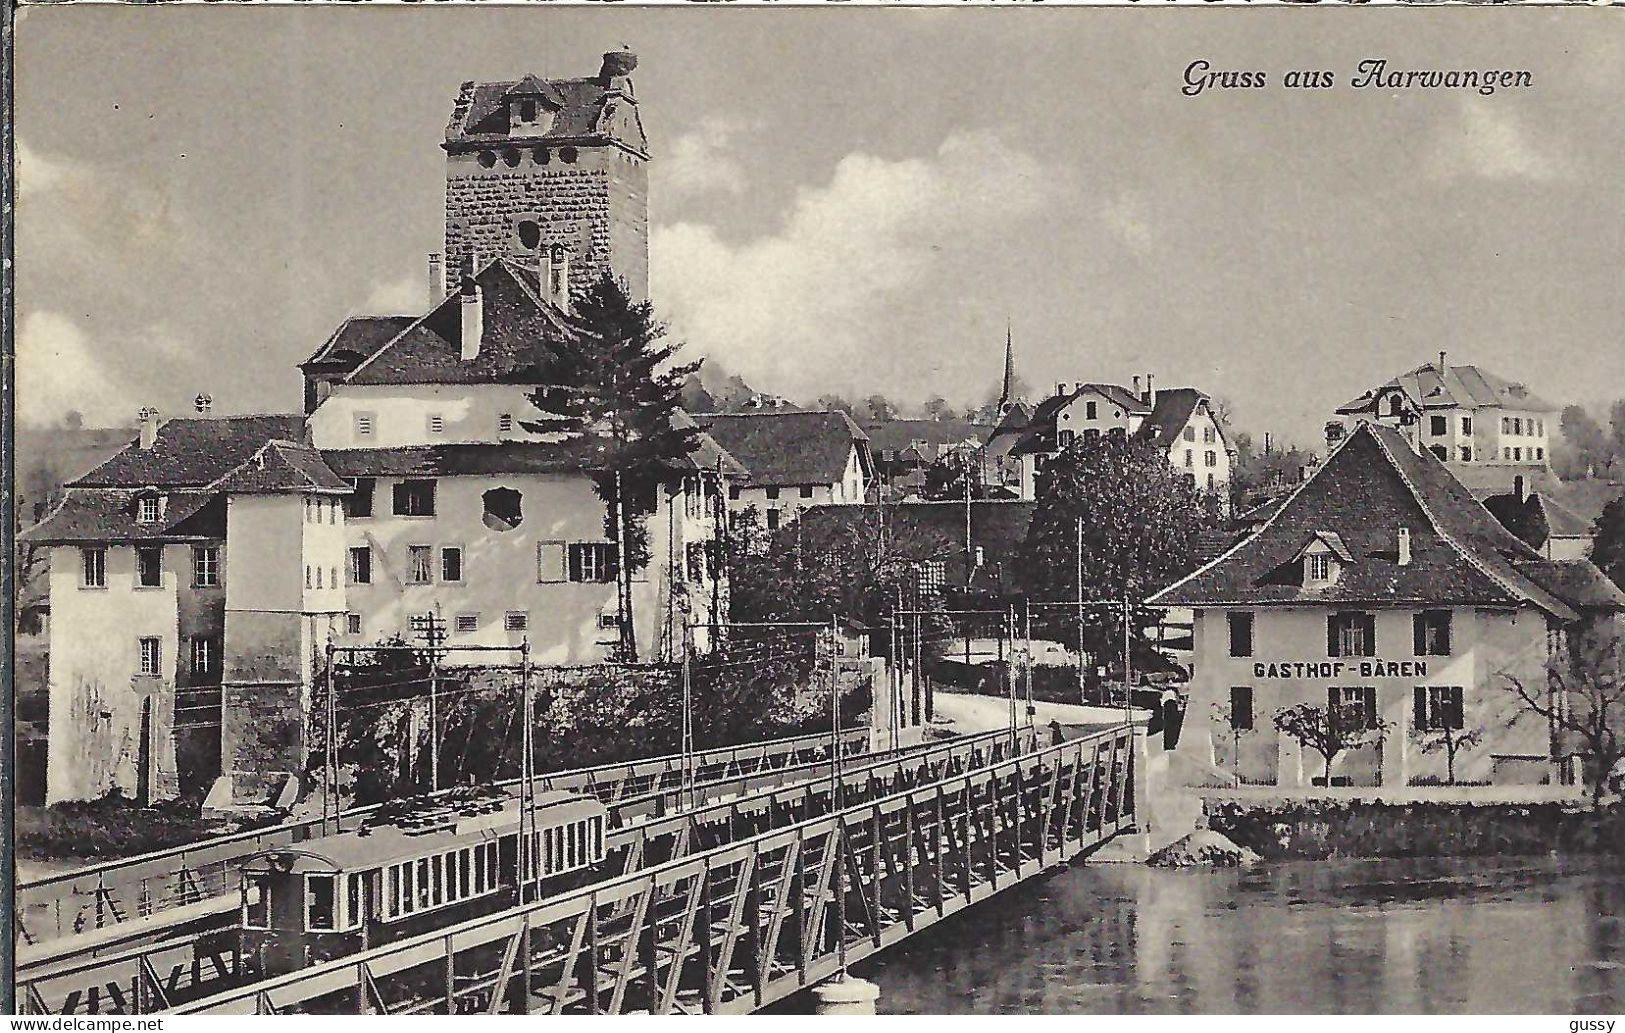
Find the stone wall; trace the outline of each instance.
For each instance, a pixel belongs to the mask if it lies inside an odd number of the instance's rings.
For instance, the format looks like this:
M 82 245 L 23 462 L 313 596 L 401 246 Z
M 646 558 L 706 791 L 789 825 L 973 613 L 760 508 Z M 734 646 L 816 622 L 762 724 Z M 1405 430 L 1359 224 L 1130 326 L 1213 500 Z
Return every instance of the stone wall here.
M 570 255 L 572 287 L 582 289 L 608 269 L 626 279 L 635 297 L 647 297 L 648 278 L 647 173 L 642 161 L 616 148 L 578 147 L 573 162 L 564 163 L 560 154 L 569 148 L 528 148 L 518 151 L 518 164 L 511 167 L 500 158 L 492 168 L 483 167 L 478 153 L 448 155 L 445 246 L 448 286 L 453 284 L 464 257 L 474 253 L 482 263 L 503 255 L 516 255 L 534 262 L 536 252 L 519 239 L 518 224 L 526 219 L 539 224 L 541 248 L 563 243 Z M 542 151 L 548 154 L 546 165 L 537 158 Z
M 307 645 L 300 614 L 232 611 L 226 614 L 226 629 L 231 648 L 227 651 L 223 676 L 220 745 L 221 765 L 233 803 L 259 802 L 279 789 L 286 774 L 300 772 L 305 766 L 305 676 L 303 660 Z

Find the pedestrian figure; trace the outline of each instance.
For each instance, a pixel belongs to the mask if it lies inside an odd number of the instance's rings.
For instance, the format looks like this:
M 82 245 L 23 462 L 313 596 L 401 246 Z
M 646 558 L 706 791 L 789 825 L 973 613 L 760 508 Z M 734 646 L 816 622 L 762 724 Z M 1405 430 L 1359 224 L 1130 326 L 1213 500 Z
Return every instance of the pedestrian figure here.
M 1161 695 L 1161 705 L 1163 748 L 1167 751 L 1173 750 L 1177 744 L 1181 719 L 1180 697 L 1173 685 L 1167 685 Z
M 1053 718 L 1049 724 L 1052 745 L 1059 745 L 1065 740 L 1058 719 Z

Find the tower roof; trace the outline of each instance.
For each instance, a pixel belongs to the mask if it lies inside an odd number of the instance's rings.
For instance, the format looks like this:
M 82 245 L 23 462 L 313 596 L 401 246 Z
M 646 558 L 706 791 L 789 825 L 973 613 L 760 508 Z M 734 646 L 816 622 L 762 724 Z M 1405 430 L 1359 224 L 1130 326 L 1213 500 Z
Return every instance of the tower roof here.
M 452 152 L 507 144 L 570 143 L 598 144 L 616 143 L 646 157 L 648 146 L 628 77 L 548 78 L 528 74 L 518 80 L 484 82 L 467 80 L 460 86 L 445 133 L 445 148 Z M 524 97 L 537 97 L 555 112 L 551 122 L 542 132 L 528 131 L 522 135 L 510 134 L 508 101 Z

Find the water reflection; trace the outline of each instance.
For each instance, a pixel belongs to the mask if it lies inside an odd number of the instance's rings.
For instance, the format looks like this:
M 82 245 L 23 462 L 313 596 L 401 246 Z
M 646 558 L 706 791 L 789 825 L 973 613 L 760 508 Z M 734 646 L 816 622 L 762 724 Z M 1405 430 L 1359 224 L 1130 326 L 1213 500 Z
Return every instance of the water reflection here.
M 1129 866 L 1080 866 L 1019 888 L 854 969 L 882 986 L 881 1011 L 925 1013 L 1189 1013 L 1281 1012 L 1612 1013 L 1625 1009 L 1625 867 L 1546 858 L 1506 860 L 1344 861 L 1274 865 L 1247 871 L 1168 871 Z M 786 1010 L 802 1010 L 807 1002 L 797 999 Z

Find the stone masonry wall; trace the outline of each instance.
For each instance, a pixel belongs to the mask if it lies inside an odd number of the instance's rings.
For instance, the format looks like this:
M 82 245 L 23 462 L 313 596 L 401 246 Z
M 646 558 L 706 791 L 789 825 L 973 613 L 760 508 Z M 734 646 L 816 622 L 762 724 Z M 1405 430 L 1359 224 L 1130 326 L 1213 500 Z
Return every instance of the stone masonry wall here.
M 483 167 L 477 154 L 448 155 L 445 252 L 449 288 L 465 255 L 475 252 L 482 263 L 503 255 L 535 256 L 520 242 L 516 225 L 527 218 L 539 223 L 541 247 L 563 243 L 570 252 L 572 287 L 584 288 L 608 268 L 627 280 L 635 296 L 647 295 L 647 239 L 646 174 L 641 161 L 611 148 L 579 148 L 575 163 L 566 164 L 551 151 L 544 166 L 537 156 L 548 148 L 528 148 L 518 152 L 518 164 L 511 167 L 500 157 L 492 168 Z

